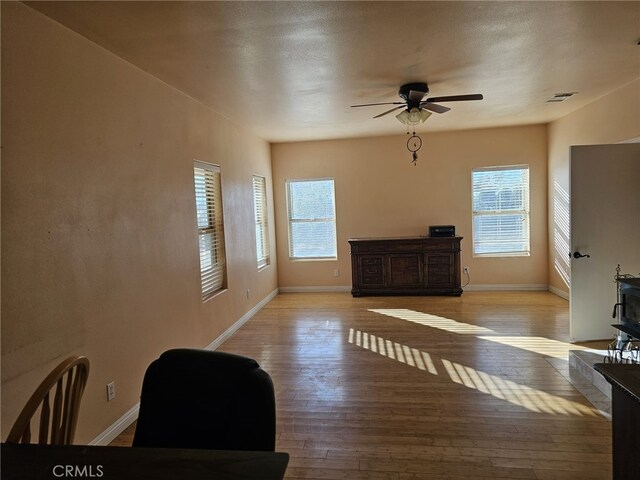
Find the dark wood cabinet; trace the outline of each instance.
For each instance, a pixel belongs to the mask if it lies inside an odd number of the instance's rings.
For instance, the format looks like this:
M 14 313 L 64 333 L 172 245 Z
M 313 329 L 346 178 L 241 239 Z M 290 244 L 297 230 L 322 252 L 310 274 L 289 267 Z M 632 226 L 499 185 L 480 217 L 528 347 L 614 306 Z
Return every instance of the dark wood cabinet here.
M 460 262 L 459 258 L 461 237 L 446 237 L 442 238 L 424 237 L 400 237 L 396 238 L 370 238 L 350 239 L 352 267 L 352 296 L 395 295 L 461 295 L 462 291 L 460 284 Z

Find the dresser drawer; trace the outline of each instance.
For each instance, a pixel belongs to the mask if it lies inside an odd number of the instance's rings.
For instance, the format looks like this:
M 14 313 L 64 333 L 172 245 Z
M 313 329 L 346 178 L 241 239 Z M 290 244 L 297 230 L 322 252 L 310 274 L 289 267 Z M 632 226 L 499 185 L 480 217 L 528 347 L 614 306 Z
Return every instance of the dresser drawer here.
M 386 242 L 361 242 L 359 243 L 351 243 L 351 253 L 358 253 L 381 252 L 386 252 Z
M 382 257 L 366 257 L 364 256 L 360 258 L 360 263 L 363 268 L 368 267 L 382 267 L 382 263 L 383 261 Z
M 384 277 L 381 271 L 380 273 L 376 274 L 365 274 L 363 273 L 361 277 L 360 282 L 362 286 L 382 286 L 384 283 Z
M 454 238 L 437 238 L 435 239 L 431 238 L 429 244 L 428 249 L 432 251 L 434 250 L 449 251 L 459 251 L 459 241 Z
M 411 252 L 421 252 L 425 250 L 424 242 L 420 241 L 410 241 L 402 243 L 397 243 L 389 246 L 389 251 L 393 251 L 394 253 Z

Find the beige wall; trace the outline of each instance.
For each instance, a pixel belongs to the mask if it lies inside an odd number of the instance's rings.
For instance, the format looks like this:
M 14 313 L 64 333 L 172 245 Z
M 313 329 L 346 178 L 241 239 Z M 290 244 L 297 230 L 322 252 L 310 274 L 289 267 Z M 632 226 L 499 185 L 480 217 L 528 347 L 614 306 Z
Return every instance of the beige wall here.
M 550 125 L 422 134 L 424 142 L 417 167 L 412 167 L 404 136 L 269 145 L 160 81 L 20 3 L 2 2 L 2 417 L 2 439 L 31 392 L 51 368 L 69 354 L 81 353 L 90 357 L 92 368 L 76 440 L 83 444 L 93 439 L 137 402 L 144 368 L 164 349 L 180 346 L 206 346 L 279 286 L 285 287 L 350 286 L 349 237 L 425 234 L 429 224 L 454 223 L 463 239 L 462 264 L 471 267 L 472 285 L 550 285 L 565 292 L 567 288 L 554 266 L 559 257 L 554 251 L 561 216 L 567 206 L 569 145 L 619 142 L 640 135 L 640 79 Z M 531 165 L 532 256 L 517 258 L 471 258 L 470 174 L 473 167 L 524 163 Z M 329 262 L 289 262 L 284 187 L 285 178 L 335 177 L 338 217 L 338 260 Z M 222 165 L 229 289 L 203 305 L 200 300 L 192 168 L 193 158 Z M 265 175 L 274 188 L 269 193 L 272 257 L 274 264 L 260 272 L 256 272 L 251 174 Z M 107 404 L 104 385 L 116 381 L 117 399 Z
M 547 142 L 545 125 L 474 130 L 443 133 L 426 133 L 428 126 L 420 128 L 423 141 L 417 166 L 410 164 L 411 155 L 405 147 L 406 135 L 370 138 L 278 144 L 272 145 L 272 159 L 278 245 L 279 287 L 351 286 L 351 273 L 348 238 L 355 237 L 425 235 L 429 225 L 455 224 L 457 234 L 463 236 L 461 260 L 463 266 L 470 266 L 473 285 L 547 285 Z M 529 164 L 531 176 L 531 257 L 473 258 L 471 244 L 471 171 L 474 167 Z M 333 177 L 335 181 L 337 216 L 338 261 L 289 261 L 285 186 L 285 179 Z M 339 269 L 340 277 L 334 277 L 334 269 Z
M 75 442 L 88 443 L 137 403 L 144 369 L 165 349 L 182 346 L 205 347 L 277 287 L 276 265 L 257 273 L 256 263 L 251 174 L 262 174 L 271 182 L 270 150 L 267 144 L 179 92 L 24 5 L 2 1 L 2 439 L 32 391 L 54 365 L 70 354 L 87 354 L 92 364 Z M 193 159 L 221 164 L 228 265 L 228 290 L 204 304 L 200 300 L 198 245 L 195 222 Z M 117 398 L 107 404 L 105 385 L 115 380 Z
M 570 209 L 569 162 L 570 146 L 578 145 L 610 144 L 629 140 L 640 136 L 640 78 L 633 82 L 562 118 L 548 125 L 549 196 L 548 201 L 549 206 L 548 225 L 550 253 L 549 258 L 549 283 L 551 287 L 565 293 L 569 292 L 570 276 L 568 254 L 570 250 L 569 233 L 570 228 L 568 214 Z

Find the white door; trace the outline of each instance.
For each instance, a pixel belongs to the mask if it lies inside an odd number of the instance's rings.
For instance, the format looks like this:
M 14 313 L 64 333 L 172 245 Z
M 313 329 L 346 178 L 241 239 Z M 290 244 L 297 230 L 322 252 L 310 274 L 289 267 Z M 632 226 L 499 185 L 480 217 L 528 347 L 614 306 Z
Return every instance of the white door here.
M 614 278 L 616 268 L 619 263 L 622 272 L 640 276 L 640 143 L 628 144 L 581 146 L 571 147 L 570 167 L 571 215 L 571 255 L 570 328 L 571 341 L 580 341 L 613 338 L 615 331 L 610 325 L 618 322 L 612 318 L 613 307 L 616 302 L 616 286 Z M 575 258 L 576 252 L 590 257 Z

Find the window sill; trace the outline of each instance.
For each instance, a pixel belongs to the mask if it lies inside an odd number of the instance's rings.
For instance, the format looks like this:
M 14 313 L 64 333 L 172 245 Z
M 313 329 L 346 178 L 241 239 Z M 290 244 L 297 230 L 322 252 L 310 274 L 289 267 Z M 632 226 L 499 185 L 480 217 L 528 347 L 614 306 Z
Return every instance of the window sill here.
M 530 252 L 524 252 L 520 253 L 495 253 L 477 254 L 473 254 L 473 258 L 510 258 L 531 257 Z
M 206 298 L 202 299 L 202 303 L 204 304 L 217 297 L 228 291 L 228 288 L 224 288 L 220 289 L 208 295 Z
M 338 261 L 337 257 L 317 258 L 295 258 L 290 257 L 288 261 L 295 262 L 315 262 L 334 261 Z

